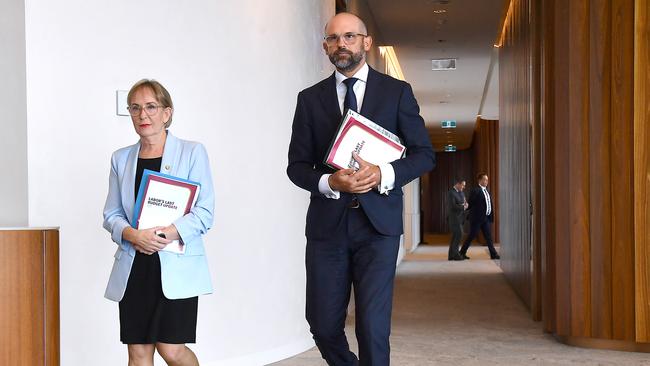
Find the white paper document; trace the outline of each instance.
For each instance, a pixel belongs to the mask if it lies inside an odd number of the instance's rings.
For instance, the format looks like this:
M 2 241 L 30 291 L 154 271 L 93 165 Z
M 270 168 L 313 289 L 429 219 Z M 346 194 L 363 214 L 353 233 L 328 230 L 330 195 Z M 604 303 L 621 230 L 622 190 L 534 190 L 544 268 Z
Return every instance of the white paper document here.
M 167 226 L 188 213 L 194 205 L 198 196 L 200 189 L 200 184 L 184 180 L 147 170 L 143 175 L 142 181 L 136 202 L 135 215 L 137 222 L 136 229 L 146 229 L 158 226 Z M 180 240 L 174 240 L 162 250 L 182 254 L 185 250 L 185 246 Z
M 356 152 L 360 157 L 371 164 L 378 165 L 392 162 L 403 157 L 406 149 L 397 136 L 384 128 L 365 117 L 353 111 L 348 110 L 325 158 L 325 164 L 337 169 L 353 168 L 358 170 L 358 164 L 352 157 L 352 152 Z

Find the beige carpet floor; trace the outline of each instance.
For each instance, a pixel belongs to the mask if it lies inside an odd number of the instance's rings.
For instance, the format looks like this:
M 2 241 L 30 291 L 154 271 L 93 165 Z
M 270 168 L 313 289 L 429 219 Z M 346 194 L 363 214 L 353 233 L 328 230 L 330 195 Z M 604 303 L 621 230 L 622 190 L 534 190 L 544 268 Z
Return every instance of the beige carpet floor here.
M 420 246 L 416 252 L 407 256 L 398 269 L 395 288 L 391 345 L 391 364 L 397 366 L 458 365 L 650 365 L 650 354 L 584 349 L 563 345 L 542 331 L 541 323 L 532 321 L 527 310 L 506 282 L 497 262 L 489 260 L 489 255 L 484 247 L 471 248 L 468 254 L 472 259 L 468 261 L 450 262 L 446 260 L 446 247 L 436 246 Z M 313 348 L 290 359 L 273 364 L 277 366 L 310 366 L 325 365 L 317 349 Z M 356 350 L 354 334 L 354 319 L 349 317 L 346 329 L 352 348 Z

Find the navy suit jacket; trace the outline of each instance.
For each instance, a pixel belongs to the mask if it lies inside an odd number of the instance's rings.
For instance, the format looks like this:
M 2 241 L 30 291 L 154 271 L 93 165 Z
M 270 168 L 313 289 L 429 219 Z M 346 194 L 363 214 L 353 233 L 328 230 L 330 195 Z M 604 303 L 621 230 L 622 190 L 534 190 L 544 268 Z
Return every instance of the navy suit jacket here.
M 488 222 L 493 222 L 494 212 L 494 202 L 491 194 L 490 197 L 492 208 L 491 212 L 489 216 L 486 215 L 487 207 L 484 195 L 481 188 L 477 187 L 472 190 L 468 202 L 468 209 L 470 210 L 469 217 L 471 224 L 480 223 L 487 218 Z
M 395 185 L 388 195 L 382 195 L 375 189 L 357 196 L 364 211 L 375 229 L 383 235 L 396 236 L 403 233 L 402 213 L 403 203 L 401 187 L 432 169 L 435 164 L 434 154 L 430 140 L 410 85 L 404 82 L 378 72 L 370 68 L 367 81 L 365 94 L 360 113 L 400 137 L 407 149 L 405 157 L 391 163 L 395 173 Z M 306 236 L 310 239 L 326 239 L 339 232 L 346 207 L 353 198 L 352 194 L 341 192 L 341 196 L 338 200 L 327 198 L 319 192 L 318 183 L 323 174 L 335 172 L 322 161 L 342 119 L 337 97 L 335 77 L 333 73 L 330 77 L 299 93 L 293 122 L 291 142 L 289 148 L 287 174 L 293 183 L 311 193 L 306 223 Z

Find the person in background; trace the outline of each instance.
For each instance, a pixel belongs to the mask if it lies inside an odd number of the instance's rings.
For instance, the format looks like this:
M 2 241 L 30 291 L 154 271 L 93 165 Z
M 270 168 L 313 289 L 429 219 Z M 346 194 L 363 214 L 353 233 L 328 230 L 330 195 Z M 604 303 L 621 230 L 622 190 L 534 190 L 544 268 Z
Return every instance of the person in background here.
M 168 92 L 158 81 L 145 79 L 136 83 L 127 94 L 128 107 L 135 131 L 139 138 L 136 144 L 114 151 L 111 160 L 108 194 L 103 213 L 103 226 L 117 245 L 114 263 L 105 294 L 106 298 L 119 302 L 120 341 L 128 346 L 128 366 L 152 366 L 155 349 L 169 365 L 198 366 L 198 357 L 184 344 L 195 343 L 198 305 L 198 296 L 213 292 L 202 237 L 210 228 L 213 222 L 214 196 L 210 167 L 206 150 L 200 143 L 182 140 L 169 133 L 173 112 L 173 104 Z M 180 178 L 200 183 L 201 187 L 196 203 L 187 214 L 167 226 L 139 229 L 134 228 L 134 204 L 144 169 L 157 171 Z M 185 247 L 184 255 L 161 250 L 173 240 L 181 240 Z
M 459 246 L 463 233 L 464 212 L 468 208 L 468 204 L 465 198 L 463 191 L 465 188 L 466 182 L 460 179 L 456 179 L 452 188 L 448 193 L 447 197 L 448 209 L 448 222 L 451 233 L 448 255 L 448 260 L 461 260 L 465 259 L 459 254 Z
M 478 187 L 472 190 L 469 197 L 468 203 L 470 227 L 470 231 L 460 251 L 460 255 L 465 259 L 470 259 L 466 254 L 468 249 L 480 230 L 485 237 L 490 254 L 491 259 L 501 259 L 494 246 L 491 231 L 491 225 L 494 220 L 494 206 L 489 191 L 487 190 L 488 180 L 488 176 L 484 172 L 477 175 Z

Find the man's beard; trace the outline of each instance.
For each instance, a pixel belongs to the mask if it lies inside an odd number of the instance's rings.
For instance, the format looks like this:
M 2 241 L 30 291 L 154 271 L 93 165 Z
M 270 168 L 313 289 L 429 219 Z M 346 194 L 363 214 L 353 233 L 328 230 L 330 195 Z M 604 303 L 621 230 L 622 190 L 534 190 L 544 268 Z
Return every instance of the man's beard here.
M 357 53 L 354 53 L 348 50 L 342 49 L 344 50 L 338 50 L 328 56 L 331 62 L 338 70 L 343 72 L 350 71 L 357 67 L 363 59 L 365 52 L 362 50 Z M 347 57 L 339 57 L 343 54 L 349 55 Z

